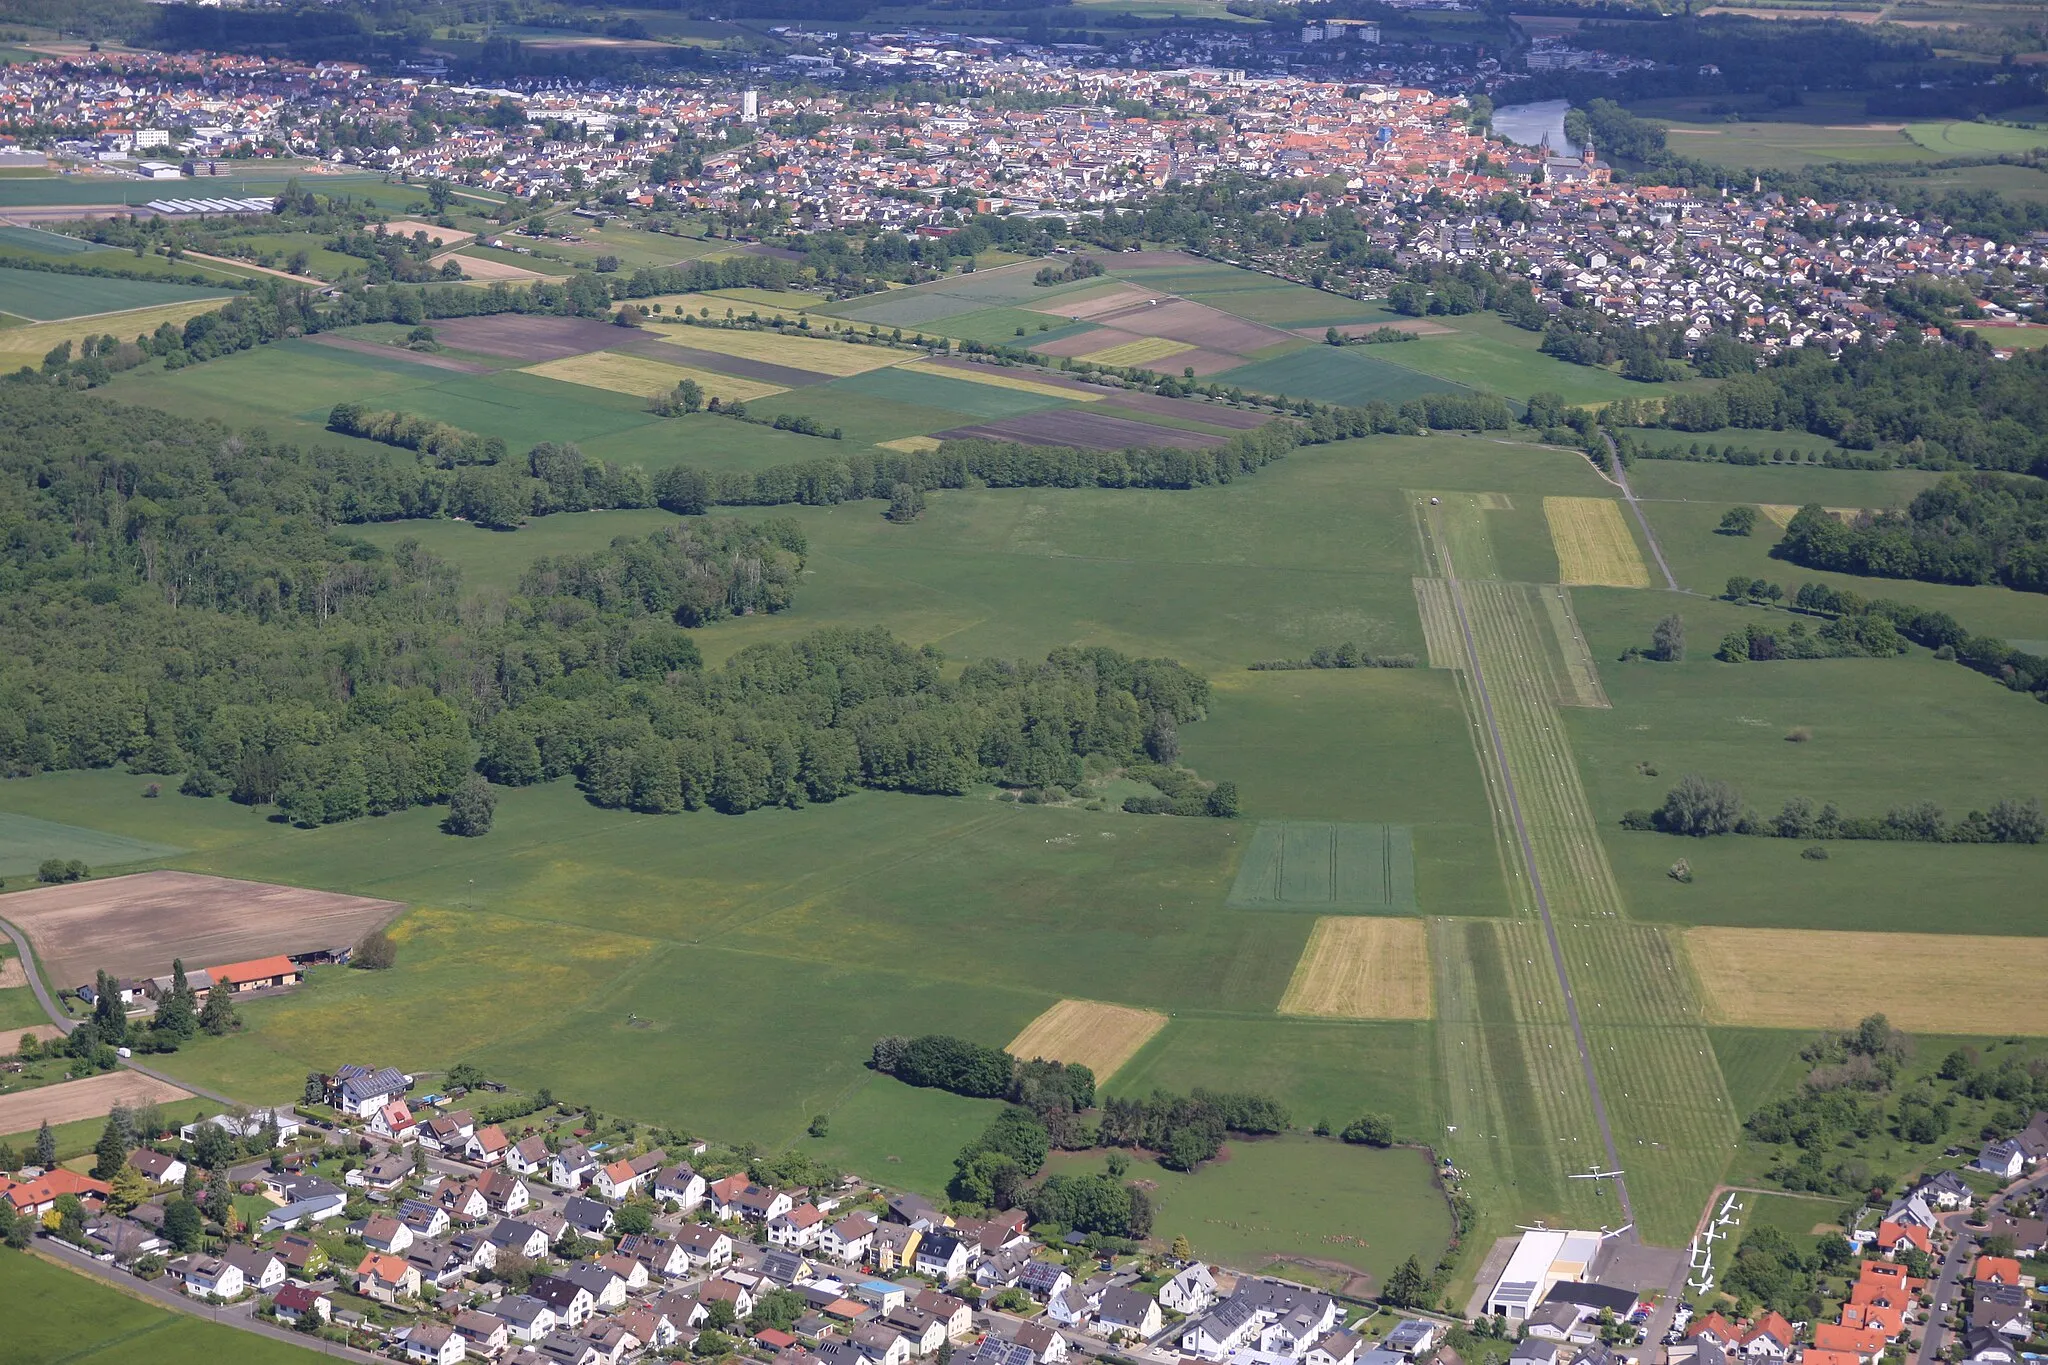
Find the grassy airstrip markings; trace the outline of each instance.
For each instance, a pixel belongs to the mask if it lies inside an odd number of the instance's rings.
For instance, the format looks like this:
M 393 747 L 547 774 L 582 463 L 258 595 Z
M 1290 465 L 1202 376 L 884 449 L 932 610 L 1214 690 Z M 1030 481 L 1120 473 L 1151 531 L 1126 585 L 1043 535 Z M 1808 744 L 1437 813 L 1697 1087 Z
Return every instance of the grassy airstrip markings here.
M 2012 991 L 2012 981 L 2040 980 L 2048 971 L 2048 938 L 1786 929 L 1702 927 L 1685 930 L 1686 953 L 1704 984 L 1709 1016 L 1718 1024 L 1805 1029 L 1849 1026 L 1871 1011 L 1871 981 L 1906 981 L 1933 971 L 1934 990 L 1891 992 L 1883 1005 L 1894 1024 L 1912 1031 L 1991 1035 L 2048 1035 L 2048 996 L 2037 990 Z
M 1412 834 L 1407 826 L 1299 821 L 1268 821 L 1260 823 L 1242 860 L 1227 904 L 1237 908 L 1358 909 L 1368 911 L 1412 911 L 1416 909 Z
M 1277 1009 L 1280 1014 L 1359 1020 L 1421 1020 L 1432 1016 L 1431 979 L 1426 926 L 1417 919 L 1366 916 L 1327 916 L 1317 920 Z
M 1106 1082 L 1168 1023 L 1168 1017 L 1160 1012 L 1086 1000 L 1066 999 L 1053 1005 L 1024 1028 L 1006 1049 L 1021 1059 L 1044 1059 L 1086 1065 L 1092 1070 L 1099 1085 Z
M 1438 578 L 1415 577 L 1411 581 L 1424 634 L 1428 666 L 1433 669 L 1460 669 L 1464 663 L 1455 620 L 1446 585 Z
M 1560 564 L 1562 582 L 1569 584 L 1645 588 L 1650 586 L 1650 574 L 1622 517 L 1619 504 L 1612 499 L 1547 496 L 1542 501 Z
M 593 352 L 528 366 L 524 372 L 607 391 L 651 398 L 668 393 L 686 378 L 699 384 L 707 397 L 748 402 L 787 391 L 780 385 L 611 352 Z

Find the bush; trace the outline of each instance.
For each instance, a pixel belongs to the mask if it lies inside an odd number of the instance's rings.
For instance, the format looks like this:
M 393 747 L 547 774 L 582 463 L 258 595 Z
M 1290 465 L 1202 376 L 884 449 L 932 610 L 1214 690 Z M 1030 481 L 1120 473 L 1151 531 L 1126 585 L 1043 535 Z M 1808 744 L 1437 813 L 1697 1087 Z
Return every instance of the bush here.
M 39 881 L 46 884 L 59 884 L 76 882 L 87 879 L 90 875 L 89 868 L 78 859 L 67 860 L 51 858 L 43 861 L 39 866 L 37 876 Z
M 350 958 L 350 966 L 364 970 L 387 970 L 395 965 L 398 947 L 385 930 L 379 928 L 371 931 L 357 944 Z
M 1703 837 L 1735 832 L 1742 818 L 1742 808 L 1740 794 L 1727 782 L 1709 780 L 1695 774 L 1686 774 L 1670 792 L 1655 818 L 1656 826 L 1666 832 L 1696 837 Z
M 1355 1120 L 1343 1129 L 1340 1135 L 1341 1140 L 1347 1143 L 1385 1148 L 1391 1146 L 1394 1138 L 1392 1120 L 1386 1116 L 1377 1114 L 1367 1114 Z

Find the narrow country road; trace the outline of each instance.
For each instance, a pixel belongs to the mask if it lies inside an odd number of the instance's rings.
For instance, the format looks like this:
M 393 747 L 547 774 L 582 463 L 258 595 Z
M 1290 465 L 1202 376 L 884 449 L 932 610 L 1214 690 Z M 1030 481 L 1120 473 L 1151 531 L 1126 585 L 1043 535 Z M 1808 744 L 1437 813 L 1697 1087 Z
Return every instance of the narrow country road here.
M 1681 590 L 1665 559 L 1655 533 L 1628 479 L 1627 471 L 1619 457 L 1617 445 L 1603 427 L 1601 434 L 1609 452 L 1613 473 L 1629 506 L 1642 530 L 1653 557 L 1670 590 L 1675 591 Z
M 48 991 L 41 977 L 39 967 L 24 933 L 7 921 L 0 919 L 0 929 L 16 946 L 29 984 L 39 1004 L 55 1025 L 66 1034 L 70 1033 L 79 1023 L 65 1015 Z M 218 1092 L 204 1089 L 128 1057 L 119 1064 L 134 1071 L 230 1108 L 243 1103 Z
M 1435 519 L 1429 521 L 1443 567 L 1447 591 L 1456 616 L 1472 684 L 1480 704 L 1490 746 L 1499 774 L 1563 998 L 1610 1170 L 1620 1172 L 1621 1163 L 1589 1045 L 1517 793 L 1517 789 L 1478 652 L 1461 585 L 1446 538 L 1436 532 Z M 1613 1179 L 1625 1223 L 1632 1229 L 1628 1235 L 1639 1242 L 1640 1234 L 1632 1230 L 1635 1220 L 1625 1178 L 1617 1174 Z

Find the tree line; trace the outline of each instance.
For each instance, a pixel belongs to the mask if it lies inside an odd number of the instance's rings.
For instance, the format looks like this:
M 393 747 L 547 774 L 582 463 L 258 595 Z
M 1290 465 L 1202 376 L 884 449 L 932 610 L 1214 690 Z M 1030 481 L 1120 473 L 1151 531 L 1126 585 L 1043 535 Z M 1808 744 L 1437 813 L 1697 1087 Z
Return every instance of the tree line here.
M 1815 504 L 1806 505 L 1791 521 L 1772 555 L 1805 567 L 1868 576 L 1975 585 L 1993 583 L 2027 592 L 2048 592 L 2048 482 L 1982 473 L 1948 477 L 1917 495 L 1904 512 L 1862 513 L 1846 524 Z
M 2048 833 L 2048 822 L 2038 797 L 2002 798 L 1983 811 L 1972 810 L 1960 821 L 1948 822 L 1940 805 L 1924 800 L 1892 807 L 1882 817 L 1845 815 L 1832 801 L 1817 807 L 1808 797 L 1791 797 L 1777 816 L 1769 818 L 1746 806 L 1738 789 L 1726 782 L 1686 773 L 1668 793 L 1663 804 L 1655 810 L 1630 810 L 1620 820 L 1624 828 L 1699 837 L 1734 834 L 1805 840 L 1878 840 L 1947 843 L 2040 843 Z

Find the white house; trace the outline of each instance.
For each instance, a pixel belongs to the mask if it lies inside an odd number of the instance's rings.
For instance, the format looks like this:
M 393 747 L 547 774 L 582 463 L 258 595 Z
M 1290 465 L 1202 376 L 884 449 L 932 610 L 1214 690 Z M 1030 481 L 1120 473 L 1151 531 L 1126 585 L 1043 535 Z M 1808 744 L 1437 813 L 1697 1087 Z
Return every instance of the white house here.
M 732 1260 L 734 1250 L 732 1236 L 717 1228 L 693 1224 L 686 1225 L 679 1230 L 676 1240 L 688 1254 L 693 1266 L 717 1267 L 727 1264 Z
M 2011 1140 L 1999 1140 L 1986 1145 L 1972 1164 L 1972 1169 L 1993 1174 L 2004 1180 L 2016 1178 L 2025 1168 L 2025 1152 L 2018 1142 Z
M 245 1288 L 261 1292 L 268 1292 L 283 1284 L 287 1278 L 287 1268 L 282 1258 L 267 1250 L 245 1246 L 230 1246 L 221 1257 L 241 1272 Z
M 194 1253 L 171 1263 L 168 1272 L 182 1279 L 185 1293 L 191 1297 L 231 1300 L 243 1293 L 247 1287 L 243 1272 L 227 1259 Z
M 652 1192 L 654 1198 L 687 1212 L 704 1201 L 708 1183 L 687 1163 L 679 1163 L 660 1172 L 655 1179 Z
M 404 1355 L 407 1360 L 421 1362 L 427 1365 L 461 1365 L 467 1354 L 467 1342 L 452 1327 L 436 1323 L 409 1328 L 404 1345 Z
M 553 1155 L 549 1163 L 548 1182 L 559 1189 L 579 1189 L 594 1175 L 598 1164 L 583 1145 L 571 1143 Z
M 835 1223 L 825 1226 L 818 1237 L 818 1247 L 826 1254 L 846 1263 L 855 1263 L 863 1258 L 872 1242 L 878 1224 L 873 1215 L 863 1212 L 849 1215 Z
M 768 1220 L 767 1233 L 770 1244 L 786 1248 L 807 1248 L 817 1243 L 824 1228 L 824 1215 L 806 1201 Z
M 1213 1275 L 1204 1263 L 1194 1262 L 1182 1269 L 1159 1288 L 1158 1301 L 1162 1307 L 1191 1317 L 1207 1312 L 1217 1301 L 1218 1291 Z
M 1095 1335 L 1110 1338 L 1122 1333 L 1148 1341 L 1164 1324 L 1160 1305 L 1152 1296 L 1125 1287 L 1115 1287 L 1104 1291 L 1090 1330 Z
M 1336 1302 L 1321 1293 L 1281 1281 L 1241 1278 L 1233 1294 L 1207 1314 L 1184 1325 L 1179 1342 L 1185 1354 L 1220 1362 L 1232 1351 L 1247 1348 L 1299 1360 L 1337 1322 Z
M 545 1178 L 551 1158 L 543 1138 L 536 1134 L 511 1147 L 506 1154 L 505 1165 L 515 1173 L 524 1176 L 540 1174 Z

